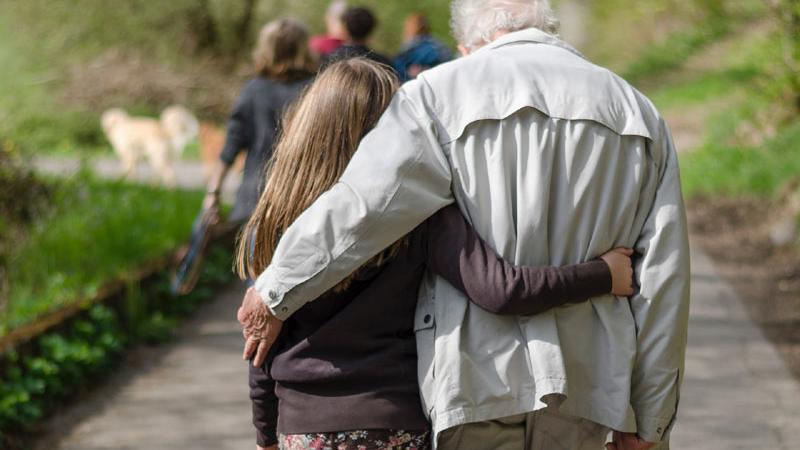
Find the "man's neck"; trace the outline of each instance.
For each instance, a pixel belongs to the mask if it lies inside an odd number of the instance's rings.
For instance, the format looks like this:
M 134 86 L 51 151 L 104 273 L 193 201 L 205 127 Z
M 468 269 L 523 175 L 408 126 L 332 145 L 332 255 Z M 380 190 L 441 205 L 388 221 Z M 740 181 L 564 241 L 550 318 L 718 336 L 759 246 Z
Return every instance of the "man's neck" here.
M 481 45 L 471 47 L 467 47 L 463 45 L 458 46 L 459 51 L 463 56 L 467 56 L 475 51 L 476 51 L 484 46 L 489 44 L 495 41 L 505 35 L 509 34 L 510 32 L 506 30 L 499 30 L 492 35 L 491 40 Z
M 487 44 L 495 41 L 501 37 L 510 33 L 509 31 L 505 30 L 500 30 L 496 32 L 495 32 L 492 37 L 490 42 L 487 43 Z

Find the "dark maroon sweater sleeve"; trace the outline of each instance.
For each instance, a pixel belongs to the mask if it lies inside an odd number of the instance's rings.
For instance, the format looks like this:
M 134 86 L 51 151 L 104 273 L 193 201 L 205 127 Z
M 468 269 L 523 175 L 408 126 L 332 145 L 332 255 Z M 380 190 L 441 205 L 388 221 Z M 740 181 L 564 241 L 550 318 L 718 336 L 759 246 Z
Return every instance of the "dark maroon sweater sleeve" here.
M 254 367 L 251 361 L 249 364 L 249 378 L 250 394 L 252 405 L 252 409 L 253 423 L 256 430 L 256 436 L 257 444 L 262 447 L 267 447 L 278 443 L 277 435 L 278 405 L 278 399 L 275 393 L 275 383 L 269 374 L 270 363 L 268 362 L 261 367 Z
M 559 267 L 538 267 L 516 266 L 503 260 L 489 245 L 484 242 L 464 217 L 458 207 L 451 205 L 441 210 L 427 221 L 427 261 L 428 267 L 464 293 L 473 303 L 490 312 L 503 315 L 534 315 L 565 304 L 577 303 L 611 292 L 612 284 L 610 269 L 604 261 L 598 259 L 585 263 Z

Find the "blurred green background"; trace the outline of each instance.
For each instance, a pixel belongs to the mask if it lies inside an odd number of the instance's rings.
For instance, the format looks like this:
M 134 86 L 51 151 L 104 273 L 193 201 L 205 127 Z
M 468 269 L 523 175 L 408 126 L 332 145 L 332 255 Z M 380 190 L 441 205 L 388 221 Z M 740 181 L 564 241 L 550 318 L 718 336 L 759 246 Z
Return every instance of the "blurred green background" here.
M 100 112 L 109 107 L 123 107 L 134 113 L 155 116 L 165 105 L 183 103 L 204 120 L 221 123 L 244 80 L 251 74 L 249 51 L 260 26 L 272 18 L 290 14 L 305 20 L 314 32 L 322 32 L 326 0 L 176 0 L 156 3 L 143 0 L 4 0 L 0 5 L 0 146 L 18 162 L 42 155 L 112 155 L 98 122 Z M 773 195 L 800 173 L 798 106 L 798 33 L 798 0 L 592 0 L 561 0 L 554 3 L 561 14 L 565 36 L 597 63 L 610 67 L 651 96 L 672 125 L 682 152 L 684 180 L 687 195 Z M 403 17 L 408 13 L 420 10 L 430 16 L 435 36 L 454 46 L 449 34 L 449 3 L 445 0 L 371 1 L 356 2 L 374 8 L 381 22 L 371 44 L 390 55 L 399 49 Z M 14 249 L 4 248 L 5 260 L 19 258 L 27 236 L 37 236 L 36 227 L 14 226 L 10 211 L 0 224 L 0 231 L 15 237 L 17 256 L 11 255 Z M 63 208 L 57 205 L 25 213 L 32 222 Z M 188 209 L 172 227 L 187 226 L 192 212 Z M 180 238 L 175 231 L 168 242 L 157 245 L 163 249 Z M 37 243 L 24 256 L 32 259 Z M 49 195 L 50 203 L 66 202 Z M 10 205 L 17 197 L 6 193 Z M 168 196 L 154 190 L 152 196 Z
M 4 0 L 0 5 L 0 144 L 5 155 L 13 155 L 6 165 L 6 184 L 12 186 L 13 166 L 30 167 L 24 162 L 43 155 L 89 156 L 113 154 L 99 125 L 99 114 L 109 107 L 122 107 L 135 114 L 154 116 L 169 103 L 184 103 L 201 118 L 221 125 L 241 85 L 251 73 L 249 51 L 261 25 L 278 16 L 291 15 L 302 18 L 316 34 L 322 32 L 326 0 L 176 0 L 156 3 L 143 0 Z M 798 0 L 561 0 L 554 2 L 562 18 L 564 36 L 598 64 L 608 66 L 646 92 L 654 100 L 673 127 L 681 152 L 686 195 L 742 195 L 773 196 L 800 174 L 798 106 L 798 34 Z M 95 212 L 71 214 L 79 218 L 108 215 L 113 207 L 86 195 L 39 195 L 46 200 L 23 199 L 8 187 L 0 228 L 0 257 L 7 268 L 0 270 L 0 304 L 25 303 L 23 310 L 40 311 L 27 304 L 71 279 L 74 294 L 84 292 L 78 287 L 95 286 L 115 271 L 129 266 L 117 257 L 111 265 L 104 263 L 112 250 L 99 249 L 97 255 L 79 251 L 70 238 L 89 226 L 59 213 L 71 211 L 65 204 Z M 375 48 L 390 55 L 399 49 L 403 17 L 410 12 L 423 11 L 431 20 L 434 35 L 454 47 L 449 31 L 449 3 L 445 0 L 373 1 L 356 2 L 374 8 L 381 22 L 371 42 Z M 164 250 L 179 243 L 195 209 L 174 207 L 168 224 L 136 221 L 144 229 L 160 230 L 140 256 Z M 146 218 L 154 215 L 149 206 L 171 201 L 181 205 L 187 199 L 155 188 L 145 192 L 131 186 L 129 195 L 146 197 L 127 212 Z M 91 191 L 126 189 L 95 179 Z M 39 273 L 43 267 L 54 279 L 30 286 Z M 42 191 L 71 192 L 78 188 L 58 184 Z M 101 233 L 104 223 L 115 221 L 96 218 L 91 224 Z M 94 276 L 74 275 L 75 267 L 87 268 Z M 132 248 L 127 250 L 131 264 L 140 262 Z M 37 261 L 41 253 L 50 255 L 46 261 Z M 43 179 L 44 186 L 60 182 Z

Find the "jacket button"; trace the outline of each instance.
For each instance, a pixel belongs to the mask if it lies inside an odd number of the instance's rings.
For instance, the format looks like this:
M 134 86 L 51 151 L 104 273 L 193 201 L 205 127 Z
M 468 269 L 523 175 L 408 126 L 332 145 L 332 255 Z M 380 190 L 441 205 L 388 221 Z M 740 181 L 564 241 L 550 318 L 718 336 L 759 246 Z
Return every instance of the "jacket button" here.
M 432 318 L 433 317 L 429 314 L 426 314 L 423 319 L 423 321 L 425 324 L 429 324 L 431 322 Z
M 269 291 L 268 295 L 272 300 L 276 300 L 278 296 L 278 294 L 276 291 L 272 290 L 270 291 Z
M 657 430 L 657 433 L 660 433 L 658 434 L 662 433 L 662 428 L 659 427 Z

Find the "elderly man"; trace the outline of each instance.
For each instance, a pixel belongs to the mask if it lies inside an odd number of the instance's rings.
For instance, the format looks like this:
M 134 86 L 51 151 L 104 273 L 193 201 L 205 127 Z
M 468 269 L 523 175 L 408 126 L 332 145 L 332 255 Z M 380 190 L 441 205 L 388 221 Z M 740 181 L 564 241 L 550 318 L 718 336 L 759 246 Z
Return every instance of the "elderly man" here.
M 610 247 L 633 246 L 639 255 L 635 266 L 638 292 L 625 303 L 608 297 L 530 317 L 498 317 L 477 308 L 445 281 L 431 275 L 421 288 L 416 321 L 421 392 L 440 449 L 602 449 L 609 431 L 615 431 L 609 450 L 666 448 L 676 415 L 683 372 L 688 317 L 689 265 L 687 236 L 676 154 L 668 128 L 651 103 L 619 77 L 593 64 L 555 36 L 555 20 L 547 0 L 453 0 L 453 28 L 465 58 L 434 68 L 403 87 L 376 128 L 367 135 L 340 182 L 311 206 L 283 236 L 270 267 L 257 279 L 256 290 L 275 317 L 256 330 L 248 346 L 266 348 L 270 342 L 257 340 L 306 303 L 315 298 L 443 206 L 455 201 L 480 233 L 503 257 L 523 265 L 561 265 L 590 260 Z M 247 316 L 265 307 L 251 295 L 243 307 Z

